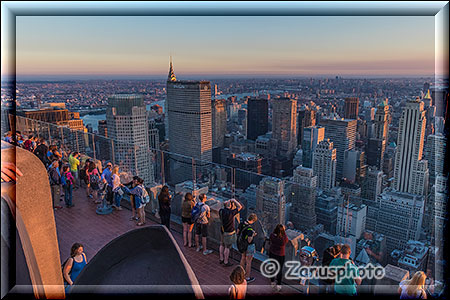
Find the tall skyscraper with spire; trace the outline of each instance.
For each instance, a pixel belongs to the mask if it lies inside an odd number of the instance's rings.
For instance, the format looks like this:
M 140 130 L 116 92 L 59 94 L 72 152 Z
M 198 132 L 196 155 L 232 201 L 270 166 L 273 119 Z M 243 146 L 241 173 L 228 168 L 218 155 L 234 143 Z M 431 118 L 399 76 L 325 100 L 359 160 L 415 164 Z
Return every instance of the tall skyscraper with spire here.
M 177 80 L 174 71 L 172 61 L 170 61 L 169 72 L 167 82 L 166 110 L 168 118 L 168 127 L 169 149 L 173 154 L 170 155 L 170 180 L 173 184 L 188 180 L 192 180 L 192 157 L 196 160 L 197 171 L 212 161 L 212 120 L 211 97 L 211 89 L 209 81 L 197 81 Z
M 426 124 L 426 120 L 424 108 L 424 103 L 417 98 L 417 100 L 407 101 L 399 122 L 399 127 L 397 143 L 397 148 L 394 171 L 394 189 L 400 192 L 404 192 L 414 194 L 423 195 L 427 194 L 429 172 L 428 169 L 428 161 L 422 159 L 424 144 L 424 139 Z

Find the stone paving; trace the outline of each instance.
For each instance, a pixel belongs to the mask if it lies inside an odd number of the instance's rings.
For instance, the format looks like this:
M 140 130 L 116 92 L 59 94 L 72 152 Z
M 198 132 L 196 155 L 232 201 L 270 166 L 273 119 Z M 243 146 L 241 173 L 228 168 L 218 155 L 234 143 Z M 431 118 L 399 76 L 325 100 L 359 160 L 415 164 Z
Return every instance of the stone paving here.
M 54 212 L 61 259 L 62 263 L 70 254 L 71 245 L 76 242 L 83 244 L 88 260 L 94 257 L 98 251 L 113 239 L 129 231 L 138 228 L 134 221 L 130 221 L 131 211 L 125 208 L 121 211 L 116 211 L 108 215 L 99 215 L 95 212 L 97 205 L 87 197 L 84 186 L 73 191 L 73 202 L 75 206 L 70 208 L 65 207 Z M 227 292 L 231 283 L 229 276 L 234 266 L 226 267 L 219 265 L 219 253 L 216 251 L 206 256 L 192 248 L 183 247 L 183 238 L 178 224 L 173 223 L 171 232 L 193 270 L 202 288 L 204 295 L 208 298 L 220 296 L 227 296 Z M 275 293 L 270 286 L 270 280 L 262 276 L 257 270 L 253 269 L 251 275 L 257 279 L 248 285 L 248 296 L 290 295 L 299 293 L 299 291 L 288 286 L 284 286 L 280 293 Z M 146 225 L 158 224 L 147 218 Z M 233 260 L 234 265 L 239 264 L 237 260 Z M 234 259 L 239 259 L 238 255 L 234 255 Z

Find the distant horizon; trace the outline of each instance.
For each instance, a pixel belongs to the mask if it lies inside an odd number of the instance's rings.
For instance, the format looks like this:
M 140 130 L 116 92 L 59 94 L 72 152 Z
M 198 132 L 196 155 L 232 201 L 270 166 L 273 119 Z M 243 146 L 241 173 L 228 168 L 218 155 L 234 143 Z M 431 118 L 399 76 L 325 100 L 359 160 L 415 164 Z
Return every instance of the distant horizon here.
M 343 79 L 377 79 L 390 78 L 394 79 L 409 78 L 430 78 L 443 77 L 437 74 L 428 74 L 412 75 L 396 74 L 398 75 L 388 74 L 379 75 L 369 74 L 364 75 L 356 74 L 317 74 L 305 75 L 283 74 L 201 74 L 176 74 L 178 80 L 202 79 L 206 80 L 223 79 L 233 79 L 237 78 L 244 79 L 250 79 L 254 78 L 263 79 L 297 79 L 320 78 L 334 78 L 337 76 Z M 167 80 L 167 74 L 148 74 L 144 75 L 138 74 L 100 74 L 96 75 L 88 74 L 67 75 L 53 74 L 48 75 L 21 75 L 15 76 L 15 81 L 51 81 L 92 80 Z M 14 79 L 13 76 L 6 76 L 2 76 L 2 81 L 10 81 Z

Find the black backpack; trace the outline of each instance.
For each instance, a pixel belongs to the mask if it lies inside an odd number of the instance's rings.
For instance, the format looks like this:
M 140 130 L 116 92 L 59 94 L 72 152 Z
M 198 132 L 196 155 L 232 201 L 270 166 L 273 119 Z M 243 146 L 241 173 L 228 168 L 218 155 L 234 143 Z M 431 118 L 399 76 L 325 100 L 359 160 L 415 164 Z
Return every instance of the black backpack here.
M 250 225 L 245 225 L 245 223 L 241 226 L 240 224 L 239 228 L 240 228 L 237 238 L 237 245 L 238 251 L 241 253 L 243 253 L 248 250 L 247 249 L 249 244 L 247 238 L 245 238 L 243 232 L 245 232 L 248 228 L 252 228 L 251 227 Z

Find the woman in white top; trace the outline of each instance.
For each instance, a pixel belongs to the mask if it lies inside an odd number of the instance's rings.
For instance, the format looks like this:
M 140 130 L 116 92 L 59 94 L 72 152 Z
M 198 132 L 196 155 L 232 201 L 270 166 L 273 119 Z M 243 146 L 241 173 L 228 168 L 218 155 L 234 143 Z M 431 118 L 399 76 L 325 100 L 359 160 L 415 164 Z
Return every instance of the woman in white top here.
M 400 282 L 398 291 L 400 294 L 400 299 L 427 299 L 427 297 L 424 286 L 427 277 L 424 272 L 418 270 L 410 280 L 405 280 Z
M 112 190 L 114 194 L 114 196 L 115 204 L 112 205 L 114 209 L 121 210 L 123 209 L 120 206 L 121 201 L 123 194 L 123 192 L 121 188 L 121 183 L 119 175 L 119 167 L 115 166 L 112 171 L 111 179 L 112 177 L 113 186 Z

